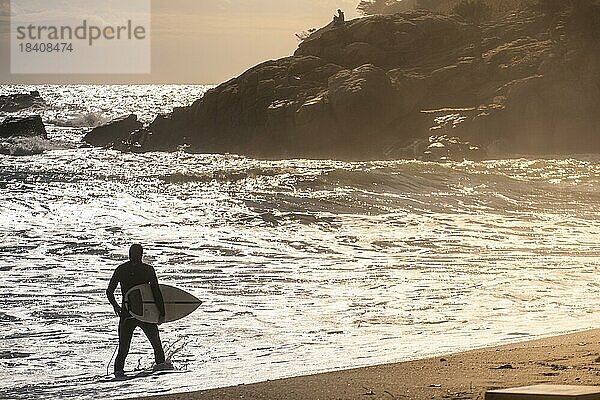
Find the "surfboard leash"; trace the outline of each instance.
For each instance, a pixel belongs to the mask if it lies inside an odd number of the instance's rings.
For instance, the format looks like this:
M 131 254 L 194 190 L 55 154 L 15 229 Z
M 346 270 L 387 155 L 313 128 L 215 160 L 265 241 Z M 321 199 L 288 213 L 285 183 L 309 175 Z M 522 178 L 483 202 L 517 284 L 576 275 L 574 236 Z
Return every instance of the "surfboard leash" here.
M 109 371 L 110 365 L 119 347 L 119 346 L 118 342 L 117 345 L 114 350 L 110 359 L 106 367 L 106 376 L 109 376 Z

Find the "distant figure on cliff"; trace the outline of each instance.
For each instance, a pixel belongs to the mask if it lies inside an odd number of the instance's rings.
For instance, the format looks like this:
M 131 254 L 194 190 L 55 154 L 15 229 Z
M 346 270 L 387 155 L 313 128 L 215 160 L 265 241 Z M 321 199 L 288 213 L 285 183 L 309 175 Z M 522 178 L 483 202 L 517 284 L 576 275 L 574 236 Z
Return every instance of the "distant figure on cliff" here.
M 134 330 L 138 327 L 142 329 L 153 347 L 155 358 L 155 370 L 173 369 L 170 363 L 165 361 L 165 357 L 160 338 L 157 324 L 142 322 L 132 317 L 125 307 L 125 295 L 132 287 L 142 284 L 150 284 L 154 297 L 157 301 L 162 321 L 165 315 L 163 299 L 153 267 L 142 262 L 143 250 L 142 245 L 135 244 L 130 247 L 129 254 L 129 261 L 117 267 L 111 279 L 106 292 L 109 301 L 113 306 L 116 315 L 120 317 L 118 330 L 119 342 L 118 353 L 115 361 L 114 370 L 115 378 L 125 378 L 124 369 L 125 360 L 128 354 Z M 114 293 L 120 283 L 123 300 L 121 305 L 116 301 Z
M 344 12 L 340 9 L 337 10 L 338 15 L 334 15 L 333 19 L 334 25 L 344 25 L 345 21 L 345 16 Z

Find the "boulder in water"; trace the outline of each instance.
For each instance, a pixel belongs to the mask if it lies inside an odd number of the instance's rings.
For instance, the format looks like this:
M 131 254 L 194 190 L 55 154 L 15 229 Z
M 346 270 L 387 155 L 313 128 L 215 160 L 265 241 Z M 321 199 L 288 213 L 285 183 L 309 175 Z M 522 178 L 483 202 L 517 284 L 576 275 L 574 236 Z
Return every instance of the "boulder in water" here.
M 119 146 L 124 142 L 130 141 L 132 133 L 141 129 L 143 125 L 137 118 L 136 114 L 132 114 L 128 116 L 116 119 L 105 125 L 92 129 L 83 139 L 83 141 L 93 146 L 102 147 L 112 147 L 116 145 Z
M 21 137 L 40 137 L 46 139 L 47 137 L 47 133 L 44 125 L 41 116 L 37 115 L 25 117 L 7 117 L 0 125 L 0 138 Z
M 141 128 L 131 133 L 127 138 L 120 140 L 114 142 L 111 147 L 116 150 L 124 152 L 129 152 L 138 153 L 143 152 L 147 150 L 149 140 L 152 136 L 151 132 L 144 128 Z
M 178 146 L 185 144 L 186 140 L 185 136 L 183 134 L 185 131 L 185 127 L 181 123 L 177 124 L 173 124 L 172 118 L 173 114 L 165 115 L 160 113 L 148 127 L 148 133 L 143 143 L 142 150 L 157 151 L 171 151 L 177 149 Z M 178 109 L 176 108 L 173 113 L 177 115 Z
M 43 104 L 43 100 L 40 95 L 39 91 L 32 91 L 28 94 L 20 94 L 4 95 L 0 96 L 0 112 L 5 112 L 9 113 L 16 112 L 29 108 L 35 105 L 39 105 Z

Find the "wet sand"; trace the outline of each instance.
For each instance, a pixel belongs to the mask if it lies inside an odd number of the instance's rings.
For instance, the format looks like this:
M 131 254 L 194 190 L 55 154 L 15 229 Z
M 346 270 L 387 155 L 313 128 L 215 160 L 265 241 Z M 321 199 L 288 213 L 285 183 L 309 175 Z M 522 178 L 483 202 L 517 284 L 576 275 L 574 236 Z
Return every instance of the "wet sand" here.
M 182 394 L 151 397 L 158 400 L 207 400 L 242 399 L 335 400 L 352 399 L 373 400 L 416 399 L 420 400 L 443 399 L 463 400 L 470 399 L 483 399 L 485 390 L 543 383 L 582 385 L 600 385 L 600 329 L 584 332 L 472 351 L 428 359 L 270 381 L 261 383 Z

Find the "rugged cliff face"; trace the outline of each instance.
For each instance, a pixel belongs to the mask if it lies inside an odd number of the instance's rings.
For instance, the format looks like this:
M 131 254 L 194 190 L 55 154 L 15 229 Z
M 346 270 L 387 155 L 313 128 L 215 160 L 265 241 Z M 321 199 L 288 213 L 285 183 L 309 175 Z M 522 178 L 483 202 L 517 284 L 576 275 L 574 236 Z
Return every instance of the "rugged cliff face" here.
M 378 14 L 389 15 L 412 10 L 423 9 L 436 12 L 452 13 L 454 8 L 460 3 L 465 1 L 472 2 L 481 2 L 490 10 L 491 14 L 499 16 L 504 13 L 513 11 L 524 7 L 535 8 L 536 4 L 539 0 L 362 0 L 357 7 L 360 12 L 365 15 L 373 15 Z M 541 0 L 544 1 L 560 1 L 558 0 Z M 572 1 L 570 0 L 561 0 L 564 1 Z
M 517 11 L 480 26 L 469 25 L 458 17 L 420 11 L 367 17 L 346 22 L 343 26 L 329 25 L 317 31 L 301 43 L 293 56 L 263 63 L 211 90 L 189 107 L 174 110 L 171 115 L 158 117 L 148 128 L 151 133 L 143 139 L 142 150 L 171 150 L 184 143 L 199 152 L 229 152 L 261 157 L 317 157 L 366 159 L 370 158 L 427 157 L 433 153 L 452 158 L 484 156 L 477 148 L 488 150 L 491 156 L 507 153 L 588 152 L 600 151 L 598 136 L 600 116 L 596 111 L 600 102 L 600 48 L 596 41 L 560 25 L 550 31 L 547 19 L 536 11 Z M 458 155 L 439 150 L 449 143 L 458 143 L 468 141 L 479 146 L 459 146 Z M 442 140 L 428 139 L 432 135 L 446 137 Z

